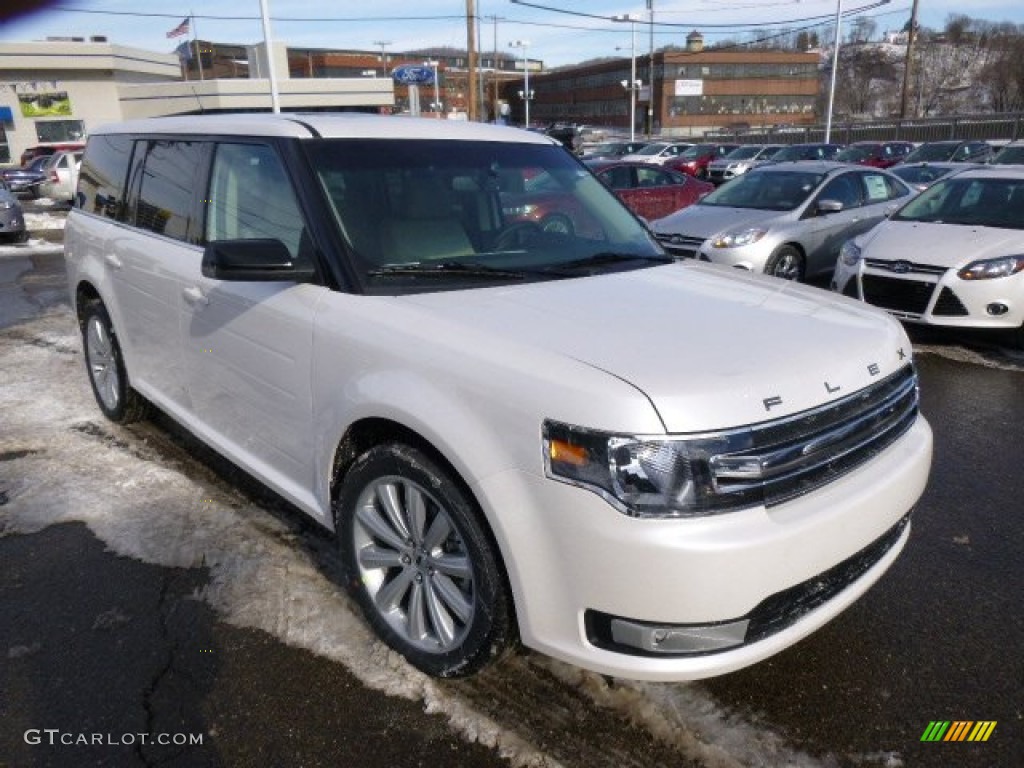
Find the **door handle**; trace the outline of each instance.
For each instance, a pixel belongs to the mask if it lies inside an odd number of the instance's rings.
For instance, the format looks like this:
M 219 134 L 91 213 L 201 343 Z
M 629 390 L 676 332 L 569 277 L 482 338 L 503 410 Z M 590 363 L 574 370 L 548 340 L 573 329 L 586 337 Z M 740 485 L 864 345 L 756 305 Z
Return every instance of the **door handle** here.
M 203 293 L 200 288 L 193 286 L 188 288 L 184 289 L 183 294 L 185 300 L 189 305 L 200 307 L 206 306 L 211 302 Z
M 122 261 L 115 254 L 109 253 L 105 255 L 104 260 L 109 267 L 114 270 L 118 270 L 122 269 L 123 265 Z

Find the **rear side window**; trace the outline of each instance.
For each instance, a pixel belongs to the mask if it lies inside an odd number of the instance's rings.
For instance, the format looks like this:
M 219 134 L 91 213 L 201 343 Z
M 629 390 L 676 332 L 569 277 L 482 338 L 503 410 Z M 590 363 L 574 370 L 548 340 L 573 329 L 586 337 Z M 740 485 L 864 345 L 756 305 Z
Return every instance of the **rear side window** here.
M 90 138 L 87 150 L 82 161 L 75 204 L 85 211 L 114 219 L 119 218 L 123 206 L 125 181 L 130 161 L 133 143 L 130 137 L 123 135 L 99 135 Z
M 141 168 L 138 199 L 134 213 L 134 224 L 140 228 L 183 241 L 187 240 L 197 173 L 202 160 L 201 146 L 196 142 L 173 140 L 152 140 L 139 142 L 139 151 L 143 153 L 142 162 L 135 167 Z

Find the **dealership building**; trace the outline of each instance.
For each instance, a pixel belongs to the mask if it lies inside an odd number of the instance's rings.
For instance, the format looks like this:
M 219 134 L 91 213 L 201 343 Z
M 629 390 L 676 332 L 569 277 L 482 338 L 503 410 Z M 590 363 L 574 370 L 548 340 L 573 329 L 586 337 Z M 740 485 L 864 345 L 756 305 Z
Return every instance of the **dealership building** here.
M 631 90 L 631 58 L 616 58 L 529 77 L 531 123 L 567 122 L 619 127 L 628 132 L 631 111 L 635 113 L 636 130 L 668 136 L 690 137 L 716 131 L 779 125 L 804 125 L 817 123 L 815 104 L 819 90 L 820 53 L 764 50 L 737 47 L 705 49 L 701 34 L 693 31 L 687 38 L 685 49 L 668 49 L 636 57 L 634 86 Z M 509 86 L 507 96 L 520 120 L 523 112 L 523 80 Z M 635 93 L 636 106 L 631 110 L 630 100 Z

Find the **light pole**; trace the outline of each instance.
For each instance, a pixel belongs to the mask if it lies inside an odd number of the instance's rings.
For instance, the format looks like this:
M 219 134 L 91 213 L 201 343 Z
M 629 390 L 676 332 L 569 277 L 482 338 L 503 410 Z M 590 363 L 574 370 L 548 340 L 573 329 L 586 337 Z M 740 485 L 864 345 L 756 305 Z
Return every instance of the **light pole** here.
M 524 101 L 525 127 L 529 128 L 530 124 L 529 105 L 532 95 L 529 86 L 529 67 L 526 50 L 530 44 L 528 40 L 517 40 L 509 43 L 509 47 L 517 47 L 521 49 L 523 57 L 524 79 L 524 89 L 520 94 Z
M 622 86 L 629 91 L 630 97 L 630 141 L 635 142 L 635 121 L 636 95 L 640 82 L 636 77 L 635 28 L 635 21 L 630 15 L 626 14 L 625 15 L 613 16 L 612 20 L 618 22 L 624 22 L 628 21 L 631 25 L 631 64 L 630 77 L 629 81 L 622 81 Z
M 433 72 L 434 96 L 434 107 L 438 120 L 441 116 L 441 104 L 439 94 L 438 67 L 439 62 L 435 60 L 429 60 L 424 62 L 424 66 L 428 66 L 432 68 Z
M 381 57 L 383 69 L 386 77 L 388 76 L 388 63 L 387 54 L 385 48 L 391 45 L 391 41 L 374 41 L 374 45 L 380 46 L 381 50 Z
M 837 0 L 837 5 L 835 23 L 835 32 L 833 58 L 826 121 L 825 140 L 826 144 L 830 142 L 830 138 L 833 114 L 834 97 L 835 93 L 839 51 L 840 43 L 840 33 L 842 9 L 842 0 Z

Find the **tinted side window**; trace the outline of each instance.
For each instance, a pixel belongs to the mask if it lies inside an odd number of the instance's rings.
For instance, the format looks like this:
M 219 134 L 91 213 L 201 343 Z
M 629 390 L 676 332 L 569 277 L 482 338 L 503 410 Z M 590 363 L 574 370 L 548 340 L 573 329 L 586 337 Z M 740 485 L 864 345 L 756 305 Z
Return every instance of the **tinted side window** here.
M 273 238 L 283 241 L 294 259 L 309 258 L 309 254 L 299 253 L 303 245 L 304 221 L 290 181 L 280 160 L 272 148 L 265 144 L 218 144 L 215 151 L 208 198 L 205 233 L 206 241 Z
M 133 143 L 130 137 L 123 135 L 99 135 L 89 139 L 87 151 L 83 159 L 79 177 L 79 184 L 74 203 L 83 210 L 111 218 L 119 218 L 123 207 L 125 181 L 130 161 Z
M 134 218 L 135 225 L 153 232 L 184 241 L 188 236 L 193 190 L 196 186 L 197 171 L 202 158 L 199 144 L 195 142 L 170 140 L 153 140 L 140 142 L 139 150 L 143 153 L 141 178 Z
M 819 196 L 819 200 L 827 199 L 837 201 L 843 204 L 844 210 L 860 206 L 862 202 L 862 194 L 854 174 L 847 173 L 836 177 L 827 184 Z

